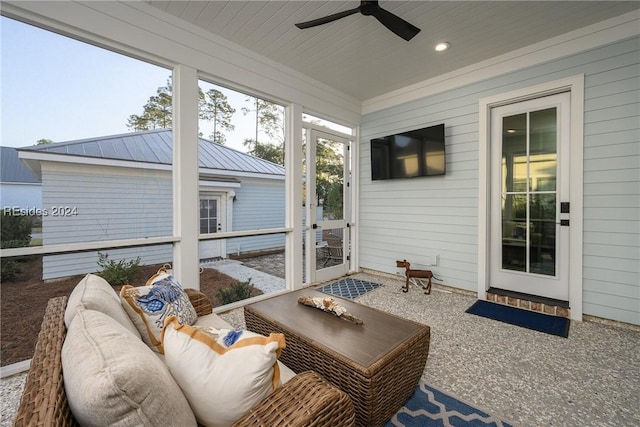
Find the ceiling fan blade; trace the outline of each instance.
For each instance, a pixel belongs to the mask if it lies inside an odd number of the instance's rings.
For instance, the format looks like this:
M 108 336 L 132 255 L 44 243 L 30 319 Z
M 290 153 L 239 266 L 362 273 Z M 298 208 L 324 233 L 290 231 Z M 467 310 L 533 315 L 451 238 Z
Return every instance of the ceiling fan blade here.
M 356 13 L 360 12 L 360 7 L 348 10 L 317 19 L 301 23 L 295 24 L 297 28 L 304 29 L 325 24 L 342 18 Z
M 372 15 L 381 23 L 390 30 L 400 37 L 408 41 L 420 32 L 420 29 L 401 18 L 382 8 L 378 8 L 373 11 Z

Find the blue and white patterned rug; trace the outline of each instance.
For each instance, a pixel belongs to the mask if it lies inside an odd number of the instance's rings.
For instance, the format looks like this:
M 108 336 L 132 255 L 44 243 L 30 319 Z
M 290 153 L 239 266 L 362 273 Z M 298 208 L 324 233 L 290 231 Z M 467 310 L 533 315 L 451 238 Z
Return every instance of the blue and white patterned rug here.
M 437 426 L 446 427 L 450 426 L 461 427 L 482 427 L 486 426 L 501 427 L 513 427 L 510 423 L 504 421 L 459 400 L 443 392 L 424 383 L 420 382 L 415 392 L 403 407 L 386 423 L 385 427 L 424 427 Z
M 344 298 L 353 299 L 380 286 L 380 284 L 351 278 L 346 278 L 323 286 L 318 289 L 318 291 L 335 295 Z

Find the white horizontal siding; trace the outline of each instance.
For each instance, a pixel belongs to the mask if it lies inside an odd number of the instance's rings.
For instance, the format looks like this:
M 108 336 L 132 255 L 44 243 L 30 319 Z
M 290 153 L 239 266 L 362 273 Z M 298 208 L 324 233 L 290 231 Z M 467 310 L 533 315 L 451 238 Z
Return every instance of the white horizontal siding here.
M 68 167 L 44 162 L 43 167 L 43 208 L 48 210 L 50 214 L 43 219 L 43 245 L 55 244 L 164 236 L 172 236 L 172 185 L 170 172 L 146 170 L 128 170 L 94 166 L 90 168 L 80 166 L 72 169 Z M 78 211 L 76 216 L 53 216 L 51 213 L 56 206 L 70 207 Z
M 640 39 L 635 39 L 615 44 L 607 61 L 605 49 L 598 50 L 609 64 L 608 68 L 585 76 L 584 206 L 583 278 L 584 313 L 640 325 L 640 54 Z
M 47 280 L 74 275 L 97 272 L 101 270 L 97 263 L 98 259 L 98 251 L 70 254 L 50 255 L 43 257 L 43 279 Z M 172 249 L 171 245 L 157 245 L 159 246 L 104 250 L 99 252 L 108 255 L 108 259 L 117 262 L 121 260 L 130 261 L 135 260 L 139 255 L 140 259 L 140 265 L 161 264 L 167 263 L 172 264 Z M 135 284 L 136 285 L 142 285 L 145 283 Z
M 78 211 L 76 216 L 44 216 L 43 221 L 43 245 L 165 236 L 172 236 L 172 184 L 171 173 L 167 171 L 141 170 L 126 168 L 73 165 L 43 161 L 43 208 L 51 211 L 54 206 L 68 206 Z M 236 200 L 233 204 L 233 218 L 233 231 L 284 227 L 284 182 L 280 180 L 247 179 L 236 191 Z M 97 251 L 84 253 L 44 256 L 42 277 L 49 279 L 97 271 Z M 114 262 L 123 259 L 130 260 L 140 256 L 143 264 L 172 262 L 172 249 L 170 245 L 132 248 L 105 251 Z M 227 253 L 254 251 L 284 247 L 284 234 L 231 239 L 227 240 Z
M 164 236 L 172 236 L 172 184 L 170 172 L 114 168 L 94 166 L 90 167 L 42 162 L 43 208 L 48 210 L 49 214 L 43 218 L 43 245 Z M 43 278 L 48 279 L 97 271 L 97 251 L 77 254 L 46 255 L 43 260 Z M 140 256 L 143 264 L 171 262 L 172 250 L 170 244 L 157 247 L 104 250 L 114 262 L 120 259 L 130 260 Z M 51 216 L 54 206 L 70 207 L 77 210 L 77 216 Z
M 396 272 L 395 260 L 408 259 L 414 268 L 424 268 L 431 263 L 433 255 L 439 255 L 439 265 L 431 268 L 439 279 L 454 286 L 469 290 L 475 289 L 477 277 L 478 148 L 478 111 L 477 100 L 468 99 L 467 90 L 459 89 L 449 96 L 439 95 L 423 100 L 412 106 L 406 104 L 384 112 L 378 112 L 365 116 L 361 130 L 362 140 L 360 148 L 361 179 L 360 196 L 360 266 L 392 273 Z M 417 178 L 406 180 L 372 182 L 370 178 L 370 151 L 369 142 L 371 138 L 422 127 L 433 125 L 445 122 L 445 131 L 447 162 L 447 175 L 440 177 Z
M 478 146 L 478 101 L 482 98 L 580 74 L 585 74 L 583 286 L 583 313 L 640 325 L 640 39 L 637 37 L 552 61 L 365 115 L 361 128 L 360 155 L 360 249 L 360 267 L 395 273 L 395 259 L 407 259 L 414 265 L 426 265 L 431 255 L 440 254 L 440 264 L 430 269 L 446 284 L 468 290 L 477 290 Z M 370 181 L 370 139 L 445 122 L 447 176 L 391 181 Z
M 233 231 L 276 228 L 285 226 L 285 192 L 284 181 L 278 180 L 266 180 L 248 179 L 243 181 L 241 188 L 236 190 L 236 199 L 233 203 Z M 284 234 L 269 235 L 237 238 L 227 240 L 227 254 L 233 254 L 255 251 L 284 248 Z

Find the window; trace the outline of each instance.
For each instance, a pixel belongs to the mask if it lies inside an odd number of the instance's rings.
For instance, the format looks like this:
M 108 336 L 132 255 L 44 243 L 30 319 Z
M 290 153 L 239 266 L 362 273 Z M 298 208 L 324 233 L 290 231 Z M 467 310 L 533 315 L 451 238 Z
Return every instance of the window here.
M 218 208 L 218 200 L 214 199 L 200 199 L 200 233 L 205 234 L 216 233 L 219 227 Z

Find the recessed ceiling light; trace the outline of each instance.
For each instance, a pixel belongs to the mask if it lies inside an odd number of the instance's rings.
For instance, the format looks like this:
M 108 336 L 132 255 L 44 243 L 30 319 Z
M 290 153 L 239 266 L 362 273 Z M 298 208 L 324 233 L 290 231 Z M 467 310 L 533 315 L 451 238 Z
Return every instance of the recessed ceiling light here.
M 435 50 L 439 52 L 446 50 L 450 47 L 450 44 L 446 42 L 441 42 L 435 45 Z

